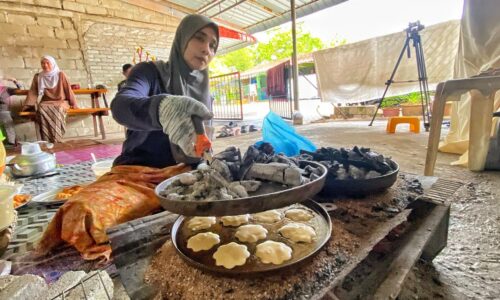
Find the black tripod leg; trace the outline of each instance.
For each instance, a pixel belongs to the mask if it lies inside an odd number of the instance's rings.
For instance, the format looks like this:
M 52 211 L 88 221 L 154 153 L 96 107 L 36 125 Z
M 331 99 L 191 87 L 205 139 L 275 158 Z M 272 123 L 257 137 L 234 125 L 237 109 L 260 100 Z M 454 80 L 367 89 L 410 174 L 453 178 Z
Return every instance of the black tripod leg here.
M 404 45 L 396 63 L 396 64 L 391 74 L 390 78 L 386 83 L 386 87 L 374 114 L 371 121 L 368 126 L 372 126 L 373 123 L 376 117 L 377 113 L 381 106 L 388 90 L 393 81 L 394 77 L 402 59 L 402 58 L 409 46 L 409 41 L 410 39 L 407 35 Z
M 430 111 L 429 102 L 429 95 L 427 74 L 426 69 L 423 50 L 421 43 L 420 37 L 417 33 L 413 38 L 415 48 L 417 64 L 419 83 L 421 100 L 422 110 L 422 114 L 424 126 L 426 131 L 429 131 L 430 124 L 430 120 L 429 109 Z

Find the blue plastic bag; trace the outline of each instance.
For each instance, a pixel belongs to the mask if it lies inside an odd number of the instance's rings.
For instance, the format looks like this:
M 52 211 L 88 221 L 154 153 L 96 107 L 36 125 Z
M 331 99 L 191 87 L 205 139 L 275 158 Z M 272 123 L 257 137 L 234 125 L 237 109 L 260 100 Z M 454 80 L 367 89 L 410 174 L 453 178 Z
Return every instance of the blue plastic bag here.
M 286 123 L 282 118 L 273 112 L 269 112 L 264 119 L 262 129 L 263 141 L 256 143 L 257 146 L 263 142 L 268 142 L 273 146 L 276 153 L 283 153 L 289 156 L 294 156 L 299 154 L 300 150 L 315 151 L 317 148 L 310 140 L 296 133 L 294 128 Z

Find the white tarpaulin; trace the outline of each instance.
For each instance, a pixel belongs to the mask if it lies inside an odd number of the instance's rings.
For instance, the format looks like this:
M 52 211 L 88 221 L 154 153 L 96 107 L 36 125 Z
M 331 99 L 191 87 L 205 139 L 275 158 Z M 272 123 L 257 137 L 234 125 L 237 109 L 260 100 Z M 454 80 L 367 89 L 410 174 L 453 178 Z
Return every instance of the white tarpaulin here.
M 406 40 L 406 32 L 401 32 L 324 50 L 313 53 L 322 101 L 337 103 L 355 103 L 380 98 L 385 88 L 385 82 L 389 79 Z M 433 89 L 438 82 L 452 78 L 459 39 L 459 20 L 429 26 L 420 32 L 428 76 L 429 88 Z M 419 90 L 418 73 L 413 42 L 410 43 L 411 57 L 404 55 L 394 78 L 395 81 L 418 80 L 412 83 L 393 83 L 389 89 L 387 96 L 407 93 Z
M 465 0 L 464 5 L 463 16 L 461 21 L 460 40 L 459 49 L 456 57 L 455 70 L 453 78 L 467 78 L 478 74 L 489 69 L 495 69 L 500 68 L 500 9 L 498 0 L 489 0 L 475 1 Z M 470 132 L 471 95 L 462 95 L 461 101 L 454 103 L 452 109 L 450 130 L 444 141 L 440 146 L 440 151 L 461 154 L 465 153 L 455 164 L 466 165 L 468 158 L 469 135 L 490 135 L 490 132 Z M 500 110 L 500 93 L 497 92 L 494 103 L 494 110 Z M 483 116 L 486 118 L 492 116 Z

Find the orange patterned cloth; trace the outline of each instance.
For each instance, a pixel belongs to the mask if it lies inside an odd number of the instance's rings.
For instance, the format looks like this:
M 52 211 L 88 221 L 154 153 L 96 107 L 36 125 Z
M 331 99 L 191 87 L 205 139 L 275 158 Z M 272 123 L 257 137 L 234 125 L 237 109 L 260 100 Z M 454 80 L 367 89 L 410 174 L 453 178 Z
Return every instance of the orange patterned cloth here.
M 160 208 L 160 204 L 154 192 L 155 185 L 170 177 L 192 170 L 189 166 L 181 164 L 161 169 L 137 166 L 116 166 L 109 172 L 101 177 L 95 182 L 83 188 L 80 192 L 69 199 L 57 212 L 45 231 L 37 249 L 42 253 L 46 253 L 57 246 L 65 242 L 75 247 L 82 255 L 83 259 L 92 260 L 103 257 L 108 260 L 111 254 L 111 250 L 106 233 L 106 229 L 121 223 L 149 215 Z

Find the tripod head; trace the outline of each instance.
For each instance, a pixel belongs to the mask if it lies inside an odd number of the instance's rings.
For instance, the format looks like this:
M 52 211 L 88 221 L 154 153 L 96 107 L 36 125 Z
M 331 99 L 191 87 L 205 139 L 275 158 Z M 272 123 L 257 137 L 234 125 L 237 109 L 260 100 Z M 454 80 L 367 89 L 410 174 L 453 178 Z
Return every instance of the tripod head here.
M 407 29 L 406 30 L 407 33 L 411 33 L 418 32 L 424 29 L 426 27 L 420 23 L 421 22 L 417 20 L 416 22 L 410 22 Z
M 407 35 L 407 38 L 411 39 L 415 42 L 413 43 L 420 41 L 420 38 L 419 31 L 423 30 L 426 27 L 419 22 L 421 21 L 417 21 L 415 22 L 410 22 L 408 26 L 405 30 Z

